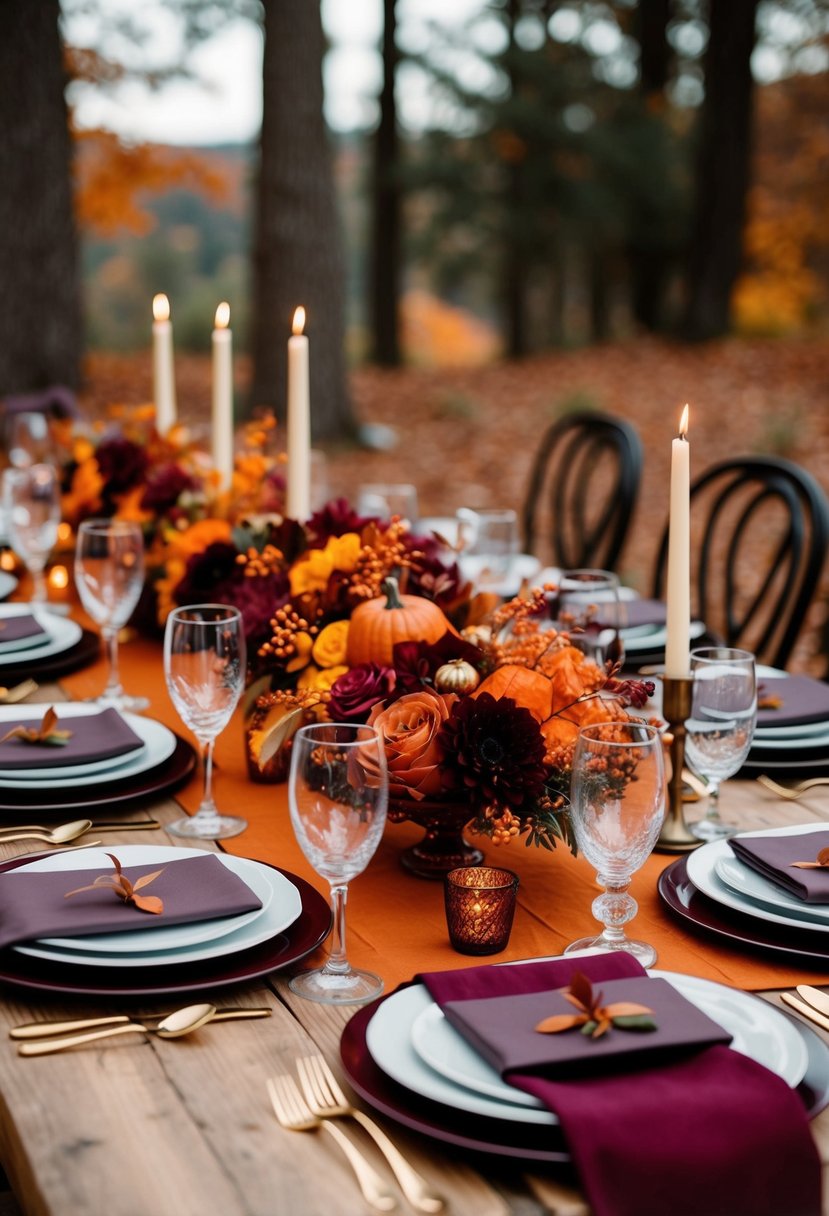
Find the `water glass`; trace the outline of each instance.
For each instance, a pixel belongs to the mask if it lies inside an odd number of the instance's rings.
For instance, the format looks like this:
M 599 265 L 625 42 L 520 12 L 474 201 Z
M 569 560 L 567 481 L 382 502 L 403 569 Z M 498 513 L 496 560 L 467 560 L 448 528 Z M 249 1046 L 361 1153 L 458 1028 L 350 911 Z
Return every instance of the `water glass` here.
M 56 470 L 49 464 L 34 464 L 28 467 L 7 469 L 3 475 L 3 499 L 7 530 L 11 545 L 28 569 L 33 578 L 32 605 L 45 606 L 48 597 L 44 571 L 49 554 L 57 541 L 61 513 L 59 484 Z
M 721 782 L 738 771 L 747 757 L 752 743 L 757 717 L 757 698 L 755 660 L 751 652 L 727 647 L 707 647 L 693 650 L 690 657 L 693 692 L 691 716 L 686 722 L 685 758 L 692 770 L 706 781 L 709 793 L 706 816 L 691 827 L 693 834 L 705 841 L 717 840 L 733 834 L 738 828 L 723 821 L 719 813 L 719 793 Z
M 52 437 L 48 418 L 44 413 L 36 411 L 11 414 L 6 420 L 6 448 L 10 465 L 16 468 L 27 468 L 35 464 L 48 464 L 53 462 L 54 456 Z
M 354 724 L 320 723 L 301 727 L 293 739 L 289 784 L 289 801 L 292 826 L 303 853 L 318 874 L 330 883 L 333 917 L 333 942 L 328 960 L 323 967 L 300 974 L 289 981 L 291 990 L 303 997 L 327 1004 L 365 1003 L 381 993 L 384 982 L 374 973 L 354 969 L 348 961 L 345 943 L 347 884 L 364 870 L 378 847 L 386 820 L 388 789 L 384 745 L 375 727 Z
M 416 486 L 406 483 L 386 484 L 382 483 L 360 484 L 358 491 L 356 508 L 358 515 L 374 517 L 387 520 L 396 515 L 411 528 L 418 519 L 418 500 Z
M 456 513 L 458 524 L 457 544 L 464 576 L 473 580 L 481 590 L 497 590 L 509 576 L 519 547 L 517 514 L 513 509 L 486 509 L 476 510 L 461 508 Z
M 569 633 L 572 644 L 600 667 L 612 669 L 621 666 L 624 656 L 622 630 L 626 623 L 626 612 L 620 596 L 619 578 L 614 572 L 599 569 L 580 568 L 563 571 L 559 578 L 557 588 L 549 597 L 549 613 L 553 626 L 560 631 Z
M 81 522 L 78 530 L 75 557 L 75 582 L 84 609 L 99 626 L 108 657 L 108 675 L 105 690 L 95 701 L 103 706 L 111 706 L 123 711 L 139 711 L 148 707 L 149 700 L 126 694 L 121 684 L 119 670 L 118 634 L 131 617 L 141 595 L 144 579 L 144 541 L 140 526 L 135 522 L 100 518 Z
M 666 801 L 663 743 L 658 729 L 634 720 L 590 725 L 581 730 L 576 743 L 571 788 L 571 822 L 578 849 L 594 867 L 604 892 L 592 904 L 593 915 L 604 927 L 600 936 L 582 938 L 567 947 L 564 954 L 589 949 L 630 952 L 647 968 L 656 962 L 656 949 L 644 942 L 627 938 L 623 928 L 635 915 L 639 906 L 627 891 L 633 875 L 653 850 L 664 818 Z

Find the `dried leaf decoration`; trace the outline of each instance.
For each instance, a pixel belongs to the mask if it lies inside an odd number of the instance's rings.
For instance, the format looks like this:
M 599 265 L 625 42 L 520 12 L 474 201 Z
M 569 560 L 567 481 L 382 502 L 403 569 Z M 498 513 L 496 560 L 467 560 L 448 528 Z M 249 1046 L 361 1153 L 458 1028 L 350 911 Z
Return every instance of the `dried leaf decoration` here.
M 829 847 L 824 847 L 819 851 L 815 860 L 790 863 L 791 867 L 798 868 L 808 869 L 829 868 Z
M 157 896 L 141 896 L 137 892 L 147 886 L 163 873 L 165 867 L 138 878 L 133 884 L 124 874 L 120 863 L 115 855 L 107 853 L 115 868 L 115 874 L 99 875 L 92 884 L 73 890 L 65 894 L 64 899 L 80 893 L 108 886 L 126 903 L 133 903 L 139 910 L 154 914 L 161 914 L 163 910 L 163 901 Z
M 596 1039 L 602 1037 L 611 1027 L 629 1031 L 648 1032 L 657 1029 L 656 1024 L 651 1016 L 654 1011 L 643 1005 L 629 1001 L 616 1002 L 607 1006 L 602 1005 L 603 992 L 594 993 L 591 982 L 582 972 L 576 972 L 572 977 L 569 989 L 563 990 L 563 995 L 579 1012 L 572 1014 L 555 1015 L 541 1021 L 533 1028 L 540 1033 L 557 1033 L 580 1027 L 583 1035 Z
M 55 730 L 59 716 L 52 705 L 46 711 L 39 727 L 31 728 L 19 725 L 8 732 L 0 740 L 0 744 L 14 738 L 18 738 L 23 742 L 29 744 L 45 744 L 51 746 L 65 746 L 73 732 L 69 730 Z

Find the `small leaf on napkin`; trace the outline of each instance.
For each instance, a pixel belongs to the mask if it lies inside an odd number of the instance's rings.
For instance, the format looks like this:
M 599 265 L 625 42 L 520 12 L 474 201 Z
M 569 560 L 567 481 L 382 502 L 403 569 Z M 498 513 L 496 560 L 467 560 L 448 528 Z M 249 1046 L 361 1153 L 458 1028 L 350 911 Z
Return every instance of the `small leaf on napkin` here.
M 829 868 L 829 847 L 823 847 L 818 853 L 815 861 L 801 861 L 790 863 L 791 867 L 807 869 Z
M 134 884 L 124 875 L 120 862 L 115 855 L 107 853 L 115 868 L 115 875 L 99 875 L 93 883 L 66 893 L 64 899 L 80 893 L 108 886 L 126 903 L 131 903 L 137 908 L 148 913 L 159 914 L 163 913 L 163 900 L 154 896 L 141 896 L 136 893 L 151 883 L 163 873 L 164 868 L 139 877 Z
M 654 1012 L 648 1007 L 634 1002 L 622 1001 L 606 1006 L 602 1006 L 603 992 L 594 993 L 591 982 L 582 972 L 575 972 L 572 977 L 569 989 L 563 990 L 563 997 L 581 1012 L 574 1015 L 556 1015 L 542 1020 L 534 1029 L 540 1033 L 558 1033 L 580 1027 L 582 1034 L 593 1039 L 599 1039 L 613 1027 L 618 1029 L 642 1032 L 656 1030 L 656 1023 L 650 1015 Z
M 63 729 L 59 730 L 54 729 L 59 719 L 54 707 L 49 707 L 46 711 L 39 727 L 35 728 L 29 728 L 19 725 L 8 732 L 0 740 L 0 744 L 14 738 L 18 738 L 23 742 L 29 744 L 44 744 L 52 746 L 64 746 L 72 736 L 72 731 Z

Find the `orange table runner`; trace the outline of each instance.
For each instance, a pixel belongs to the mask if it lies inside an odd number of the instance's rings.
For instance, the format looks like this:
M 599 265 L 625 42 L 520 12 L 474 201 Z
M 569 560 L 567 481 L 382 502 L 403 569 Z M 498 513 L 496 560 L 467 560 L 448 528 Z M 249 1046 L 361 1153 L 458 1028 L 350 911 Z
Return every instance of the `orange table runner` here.
M 348 910 L 348 952 L 352 962 L 383 975 L 387 991 L 418 971 L 472 965 L 482 961 L 455 953 L 448 943 L 441 883 L 410 877 L 398 864 L 399 851 L 422 836 L 423 829 L 407 824 L 387 827 L 381 846 L 365 873 L 351 883 Z M 520 876 L 518 906 L 509 948 L 492 961 L 558 954 L 569 942 L 598 930 L 589 908 L 598 891 L 593 868 L 561 846 L 553 853 L 516 844 L 498 848 L 485 841 L 488 862 L 514 869 Z M 654 854 L 642 867 L 631 887 L 640 909 L 630 931 L 657 947 L 659 968 L 684 972 L 752 990 L 792 986 L 808 975 L 812 982 L 829 984 L 829 964 L 823 970 L 717 944 L 716 939 L 693 935 L 664 909 L 656 891 L 657 876 L 676 858 Z M 219 738 L 216 750 L 215 797 L 222 811 L 244 816 L 250 824 L 244 834 L 222 843 L 229 852 L 278 865 L 303 876 L 323 892 L 327 884 L 314 873 L 295 842 L 289 819 L 286 786 L 251 783 L 247 776 L 241 720 L 236 719 Z M 174 710 L 166 689 L 159 644 L 140 637 L 121 647 L 122 680 L 128 692 L 150 698 L 149 714 L 179 733 L 190 737 Z M 74 699 L 97 695 L 105 682 L 105 666 L 100 662 L 63 679 L 62 684 Z M 175 796 L 191 812 L 198 806 L 202 785 L 199 773 Z

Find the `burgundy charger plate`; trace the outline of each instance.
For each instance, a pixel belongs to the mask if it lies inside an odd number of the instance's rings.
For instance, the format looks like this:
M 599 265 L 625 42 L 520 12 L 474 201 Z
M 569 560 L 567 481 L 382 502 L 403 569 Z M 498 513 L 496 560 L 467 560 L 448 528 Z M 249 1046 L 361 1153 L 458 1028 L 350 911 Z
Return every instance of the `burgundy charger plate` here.
M 178 963 L 164 967 L 141 967 L 130 971 L 127 960 L 122 971 L 111 968 L 78 967 L 46 960 L 39 960 L 8 950 L 0 952 L 0 982 L 21 988 L 59 995 L 143 996 L 188 993 L 210 988 L 224 987 L 261 977 L 302 959 L 324 941 L 331 928 L 332 914 L 329 902 L 303 878 L 278 867 L 270 867 L 280 873 L 297 887 L 301 898 L 302 912 L 293 925 L 271 939 L 247 950 L 200 962 Z
M 829 931 L 826 936 L 826 946 L 822 947 L 813 940 L 815 935 L 798 934 L 797 929 L 787 929 L 774 923 L 756 919 L 720 905 L 700 892 L 689 878 L 687 872 L 687 858 L 682 857 L 662 871 L 657 884 L 659 897 L 672 913 L 703 932 L 764 951 L 782 954 L 802 963 L 809 962 L 825 967 L 829 961 Z
M 367 1047 L 366 1032 L 374 1012 L 385 996 L 358 1011 L 347 1023 L 341 1039 L 341 1059 L 351 1087 L 374 1109 L 406 1127 L 442 1142 L 475 1152 L 559 1165 L 570 1165 L 570 1157 L 559 1127 L 547 1125 L 537 1125 L 470 1114 L 422 1097 L 391 1079 L 375 1063 Z M 807 1050 L 807 1070 L 796 1090 L 808 1114 L 811 1119 L 829 1104 L 829 1049 L 820 1037 L 796 1018 L 784 1013 L 802 1036 Z
M 33 677 L 42 680 L 56 679 L 89 664 L 97 658 L 101 651 L 101 639 L 97 633 L 84 629 L 78 642 L 64 651 L 39 659 L 35 655 L 28 661 L 6 664 L 0 667 L 0 678 L 5 686 Z
M 196 751 L 187 741 L 176 735 L 175 749 L 168 759 L 148 770 L 132 777 L 117 779 L 111 770 L 102 771 L 100 784 L 73 788 L 70 778 L 61 789 L 35 790 L 0 788 L 0 812 L 17 813 L 23 809 L 37 811 L 91 810 L 101 806 L 114 809 L 130 807 L 136 802 L 176 789 L 190 777 L 196 766 Z

